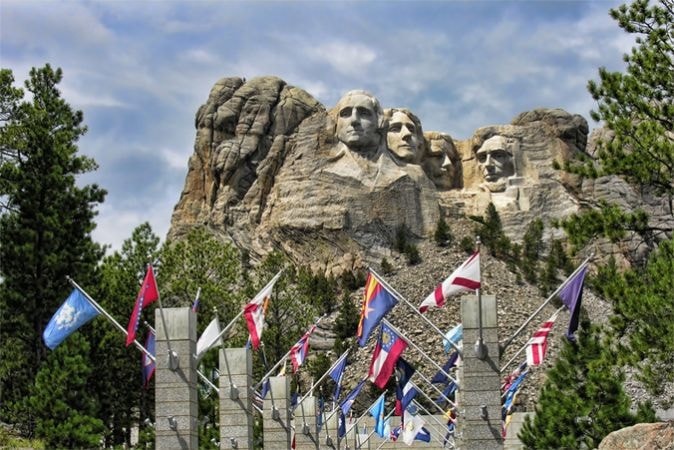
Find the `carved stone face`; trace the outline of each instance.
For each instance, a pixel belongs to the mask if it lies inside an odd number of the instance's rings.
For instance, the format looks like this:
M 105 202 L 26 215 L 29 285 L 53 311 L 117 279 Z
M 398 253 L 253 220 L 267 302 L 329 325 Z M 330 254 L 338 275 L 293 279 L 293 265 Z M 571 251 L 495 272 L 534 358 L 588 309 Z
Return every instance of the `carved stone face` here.
M 436 186 L 440 188 L 447 189 L 454 187 L 457 183 L 457 178 L 461 176 L 461 166 L 459 156 L 450 139 L 440 136 L 430 139 L 430 144 L 425 158 L 423 162 L 423 168 L 427 175 Z
M 337 106 L 338 112 L 336 130 L 336 134 L 339 141 L 346 145 L 349 149 L 357 151 L 366 151 L 378 145 L 380 136 L 378 132 L 379 122 L 379 117 L 372 98 L 362 93 L 356 93 L 354 94 L 348 94 L 340 100 Z
M 419 138 L 419 131 L 415 123 L 408 115 L 401 111 L 395 111 L 391 117 L 389 124 L 387 135 L 387 144 L 392 153 L 402 160 L 408 162 L 415 162 L 419 157 L 419 146 L 421 142 Z
M 506 138 L 502 136 L 493 136 L 484 142 L 482 146 L 476 152 L 477 161 L 484 178 L 488 182 L 493 182 L 505 177 L 514 175 L 514 166 L 512 153 L 509 148 Z

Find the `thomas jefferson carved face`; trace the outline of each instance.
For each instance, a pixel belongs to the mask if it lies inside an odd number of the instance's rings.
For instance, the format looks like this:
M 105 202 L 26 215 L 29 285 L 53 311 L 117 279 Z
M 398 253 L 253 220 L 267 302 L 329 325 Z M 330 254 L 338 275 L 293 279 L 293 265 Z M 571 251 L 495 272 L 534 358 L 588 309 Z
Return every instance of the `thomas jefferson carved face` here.
M 399 110 L 394 110 L 390 118 L 387 135 L 387 144 L 392 153 L 402 160 L 408 162 L 416 162 L 419 158 L 419 148 L 422 140 L 420 127 L 415 122 L 407 113 Z
M 351 150 L 359 152 L 367 152 L 377 147 L 380 139 L 379 128 L 380 116 L 381 112 L 378 102 L 375 98 L 363 91 L 351 91 L 344 96 L 337 104 L 337 114 L 336 135 L 339 141 L 345 145 Z
M 493 136 L 485 141 L 481 147 L 476 152 L 477 161 L 484 178 L 488 182 L 493 182 L 505 177 L 512 176 L 514 172 L 513 155 L 506 138 L 502 136 Z

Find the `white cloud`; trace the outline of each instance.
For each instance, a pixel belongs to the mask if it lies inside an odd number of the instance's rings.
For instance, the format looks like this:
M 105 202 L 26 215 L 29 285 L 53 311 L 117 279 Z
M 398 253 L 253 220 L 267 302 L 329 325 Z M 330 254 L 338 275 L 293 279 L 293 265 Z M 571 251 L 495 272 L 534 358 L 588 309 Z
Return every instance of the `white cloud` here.
M 357 75 L 362 72 L 367 71 L 369 67 L 377 58 L 377 52 L 373 49 L 359 42 L 333 41 L 332 42 L 320 43 L 307 48 L 308 55 L 318 61 L 322 61 L 327 63 L 335 70 L 339 73 L 346 75 Z

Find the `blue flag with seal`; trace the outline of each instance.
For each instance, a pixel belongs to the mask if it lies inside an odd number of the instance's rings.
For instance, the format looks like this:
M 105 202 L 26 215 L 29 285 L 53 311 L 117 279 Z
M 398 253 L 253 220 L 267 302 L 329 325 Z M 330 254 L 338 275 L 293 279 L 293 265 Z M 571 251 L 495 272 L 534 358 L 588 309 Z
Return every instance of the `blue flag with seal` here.
M 101 313 L 90 303 L 79 289 L 74 289 L 65 301 L 52 317 L 46 327 L 43 333 L 43 339 L 47 347 L 53 350 L 72 333 L 95 317 Z
M 374 417 L 375 422 L 375 426 L 374 431 L 381 437 L 386 437 L 385 430 L 384 410 L 385 408 L 385 395 L 381 395 L 379 399 L 375 402 L 369 410 L 370 414 Z

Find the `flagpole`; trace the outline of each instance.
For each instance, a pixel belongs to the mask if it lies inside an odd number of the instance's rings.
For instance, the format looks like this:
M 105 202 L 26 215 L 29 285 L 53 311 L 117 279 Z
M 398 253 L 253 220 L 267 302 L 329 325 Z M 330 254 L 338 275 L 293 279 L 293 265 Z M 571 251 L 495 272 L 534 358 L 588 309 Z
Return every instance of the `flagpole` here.
M 457 406 L 455 402 L 450 399 L 437 387 L 426 377 L 419 371 L 414 372 L 421 376 L 423 380 L 439 393 L 446 401 L 454 407 L 456 407 Z M 453 380 L 451 381 L 455 383 L 456 386 L 456 382 L 452 379 Z M 417 386 L 413 383 L 412 382 L 413 386 Z M 457 384 L 457 388 L 458 390 L 458 386 Z
M 481 360 L 485 359 L 488 351 L 486 346 L 484 345 L 483 336 L 482 311 L 482 303 L 481 288 L 477 288 L 476 291 L 478 303 L 478 324 L 479 336 L 477 341 L 474 346 L 474 352 L 476 357 Z M 480 237 L 476 235 L 476 251 L 479 255 L 481 243 Z M 477 262 L 480 264 L 480 261 Z
M 370 408 L 376 403 L 384 396 L 386 392 L 384 392 L 373 402 L 372 402 L 362 415 L 355 421 L 352 428 L 356 426 L 356 435 L 358 434 L 357 431 L 357 425 L 362 418 L 369 413 Z M 357 448 L 359 447 L 356 441 L 354 439 L 354 447 Z
M 286 360 L 292 351 L 293 347 L 291 347 L 291 349 L 269 370 L 253 388 L 255 390 L 264 382 L 266 378 L 270 376 L 281 364 L 286 362 Z M 323 315 L 316 321 L 314 325 L 318 325 L 323 318 L 327 315 Z
M 382 319 L 382 323 L 384 323 L 388 326 L 394 331 L 401 336 L 404 336 L 407 343 L 410 344 L 434 365 L 438 368 L 440 372 L 441 372 L 456 384 L 458 390 L 459 383 L 440 366 L 431 358 L 424 352 L 413 342 L 403 333 L 395 327 L 386 319 Z
M 537 315 L 568 283 L 574 276 L 578 274 L 583 267 L 585 267 L 594 256 L 594 253 L 593 253 L 580 264 L 572 274 L 568 276 L 564 282 L 545 300 L 533 314 L 529 316 L 516 332 L 504 343 L 499 345 L 500 350 L 501 354 L 505 349 Z
M 338 411 L 341 410 L 341 406 L 340 408 L 338 404 L 338 408 L 333 409 L 329 416 L 326 417 L 325 422 L 327 425 L 327 421 Z M 362 381 L 367 380 L 367 376 L 365 376 L 358 382 Z
M 501 373 L 516 359 L 518 355 L 522 353 L 532 341 L 534 337 L 532 337 L 523 345 L 515 354 L 499 371 Z M 556 310 L 552 317 L 553 317 L 562 311 L 565 307 L 565 305 L 562 305 L 561 307 Z
M 80 291 L 92 305 L 96 309 L 102 314 L 117 328 L 126 336 L 128 336 L 128 331 L 125 329 L 108 313 L 82 288 L 69 276 L 66 276 L 67 281 L 69 281 L 71 285 Z M 140 344 L 135 338 L 133 342 L 138 349 L 139 349 L 146 355 L 154 362 L 156 360 L 154 356 L 141 344 Z
M 375 423 L 375 427 L 374 427 L 372 432 L 369 433 L 365 440 L 361 442 L 359 446 L 356 448 L 360 449 L 366 443 L 367 443 L 372 435 L 376 433 L 376 421 Z M 384 424 L 386 420 L 390 418 L 390 416 L 394 414 L 396 408 L 392 408 L 390 412 L 383 418 Z M 389 436 L 383 438 L 387 440 L 391 437 Z
M 440 411 L 443 413 L 441 414 L 445 414 L 445 412 L 444 408 L 441 407 L 432 399 L 422 390 L 419 390 L 420 393 Z M 413 384 L 414 388 L 415 387 L 417 386 Z
M 418 315 L 437 332 L 444 338 L 445 334 L 423 314 L 419 312 L 417 308 L 385 281 L 377 272 L 370 268 L 369 270 L 381 284 L 397 298 L 402 301 L 414 310 L 414 312 Z M 461 356 L 463 350 L 456 344 L 450 340 L 450 344 L 458 351 Z
M 341 360 L 347 356 L 351 349 L 347 349 L 319 379 L 319 380 L 315 382 L 311 388 L 298 402 L 299 403 L 303 401 L 307 397 L 312 394 L 313 390 L 319 385 L 341 361 Z

